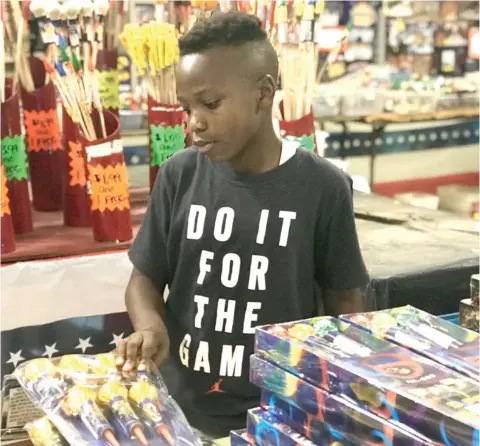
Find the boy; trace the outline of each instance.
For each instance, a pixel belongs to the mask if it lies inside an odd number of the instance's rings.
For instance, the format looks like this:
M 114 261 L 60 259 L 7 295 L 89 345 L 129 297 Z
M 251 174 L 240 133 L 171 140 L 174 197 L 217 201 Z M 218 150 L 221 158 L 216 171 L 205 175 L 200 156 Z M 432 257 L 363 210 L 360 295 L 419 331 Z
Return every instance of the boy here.
M 129 253 L 134 268 L 126 293 L 126 305 L 136 332 L 118 347 L 119 363 L 126 371 L 134 369 L 137 356 L 160 363 L 170 356 L 169 370 L 163 372 L 170 390 L 193 426 L 215 437 L 226 436 L 230 429 L 244 427 L 246 410 L 258 404 L 259 390 L 249 383 L 249 357 L 253 350 L 254 326 L 301 319 L 319 315 L 319 303 L 324 303 L 326 313 L 334 315 L 364 310 L 360 288 L 367 283 L 368 278 L 359 248 L 354 221 L 350 184 L 343 173 L 326 161 L 292 143 L 283 143 L 277 138 L 272 123 L 272 109 L 278 73 L 277 56 L 256 17 L 241 13 L 224 13 L 196 26 L 180 42 L 180 59 L 177 69 L 177 91 L 179 100 L 186 112 L 194 146 L 177 154 L 162 165 L 143 224 Z M 167 284 L 170 291 L 165 304 L 163 294 Z M 319 289 L 325 289 L 325 300 L 320 298 Z

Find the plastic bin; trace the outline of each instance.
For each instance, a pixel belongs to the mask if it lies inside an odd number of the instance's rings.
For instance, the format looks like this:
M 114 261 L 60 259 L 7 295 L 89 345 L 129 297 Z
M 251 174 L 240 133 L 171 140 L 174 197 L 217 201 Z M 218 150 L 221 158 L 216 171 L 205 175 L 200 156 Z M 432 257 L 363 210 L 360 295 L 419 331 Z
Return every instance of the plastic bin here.
M 341 114 L 345 116 L 364 116 L 382 113 L 384 111 L 385 99 L 383 92 L 377 89 L 367 88 L 356 86 L 352 86 L 352 87 L 344 89 L 344 93 L 341 104 Z
M 460 324 L 460 317 L 458 312 L 456 313 L 452 313 L 440 316 L 441 318 L 442 319 L 455 324 L 458 325 Z
M 426 113 L 432 113 L 436 110 L 438 99 L 438 93 L 434 92 L 422 91 L 417 92 L 400 90 L 385 90 L 385 108 L 387 112 L 391 112 L 399 114 Z

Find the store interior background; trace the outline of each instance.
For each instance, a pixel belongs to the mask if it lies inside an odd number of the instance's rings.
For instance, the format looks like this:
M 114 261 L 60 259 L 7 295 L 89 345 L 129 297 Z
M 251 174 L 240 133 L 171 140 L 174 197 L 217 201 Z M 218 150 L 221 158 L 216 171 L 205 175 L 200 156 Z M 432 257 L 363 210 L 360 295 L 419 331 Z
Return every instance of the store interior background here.
M 319 67 L 337 42 L 345 5 L 359 8 L 362 26 L 353 29 L 347 50 L 332 63 L 314 90 L 313 108 L 319 156 L 323 156 L 347 172 L 354 180 L 354 203 L 361 246 L 371 277 L 368 293 L 379 309 L 411 304 L 437 315 L 458 312 L 460 300 L 470 297 L 470 277 L 479 269 L 479 144 L 480 36 L 478 20 L 478 2 L 393 1 L 389 2 L 327 2 L 324 48 L 319 54 Z M 34 211 L 35 233 L 17 238 L 17 251 L 2 257 L 1 284 L 2 376 L 9 373 L 21 361 L 46 354 L 91 353 L 112 350 L 120 339 L 131 331 L 122 296 L 132 267 L 125 252 L 130 242 L 102 244 L 93 242 L 91 232 L 63 227 L 61 212 L 43 213 Z M 128 170 L 134 234 L 143 218 L 149 191 L 148 121 L 142 81 L 121 45 L 118 50 L 121 138 Z M 126 9 L 125 22 L 143 24 L 155 19 L 155 1 L 131 0 Z M 13 57 L 6 54 L 7 73 L 13 66 Z M 397 91 L 397 96 L 383 94 L 384 89 Z

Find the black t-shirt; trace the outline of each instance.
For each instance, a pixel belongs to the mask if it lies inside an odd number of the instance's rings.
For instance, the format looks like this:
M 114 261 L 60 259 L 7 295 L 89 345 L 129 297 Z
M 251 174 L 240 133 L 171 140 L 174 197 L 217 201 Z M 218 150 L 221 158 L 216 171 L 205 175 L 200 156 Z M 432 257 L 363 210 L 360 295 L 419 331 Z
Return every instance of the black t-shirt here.
M 225 164 L 214 163 L 195 149 L 191 148 L 178 153 L 161 166 L 144 221 L 129 253 L 130 258 L 135 267 L 158 284 L 168 284 L 170 292 L 166 304 L 166 320 L 171 342 L 170 372 L 165 377 L 171 392 L 193 425 L 202 430 L 225 436 L 230 429 L 244 426 L 246 410 L 258 404 L 259 389 L 249 383 L 249 357 L 253 352 L 254 326 L 308 318 L 317 314 L 319 289 L 347 290 L 365 285 L 368 278 L 357 239 L 349 180 L 340 170 L 317 155 L 299 148 L 293 156 L 279 167 L 259 175 L 240 175 Z

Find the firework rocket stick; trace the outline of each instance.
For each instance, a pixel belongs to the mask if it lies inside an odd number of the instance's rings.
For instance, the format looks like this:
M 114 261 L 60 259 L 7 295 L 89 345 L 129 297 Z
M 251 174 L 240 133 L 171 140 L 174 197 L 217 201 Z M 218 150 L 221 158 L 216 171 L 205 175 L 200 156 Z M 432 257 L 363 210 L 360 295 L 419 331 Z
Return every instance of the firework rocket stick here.
M 95 391 L 91 388 L 75 385 L 70 390 L 62 407 L 63 411 L 68 415 L 79 416 L 84 424 L 96 439 L 102 439 L 112 446 L 121 446 L 116 437 L 112 427 L 98 406 L 95 401 Z
M 127 401 L 128 397 L 128 391 L 124 386 L 112 381 L 105 384 L 99 389 L 97 397 L 98 399 L 103 405 L 108 406 L 126 432 L 137 439 L 143 446 L 148 446 L 149 443 L 142 429 L 140 420 L 139 419 Z
M 168 426 L 162 416 L 159 409 L 159 397 L 158 390 L 146 380 L 141 379 L 133 383 L 129 391 L 129 398 L 148 421 L 152 423 L 158 436 L 165 439 L 170 445 L 174 445 L 175 442 Z
M 100 49 L 103 49 L 104 37 L 104 27 L 105 17 L 108 12 L 109 8 L 109 4 L 108 0 L 95 0 L 94 2 L 95 22 L 94 26 L 95 32 L 95 40 L 98 44 Z
M 79 59 L 80 55 L 79 50 L 80 43 L 81 33 L 79 21 L 79 15 L 81 11 L 81 4 L 79 4 L 78 0 L 67 0 L 62 7 L 64 7 L 67 19 L 69 43 L 72 50 Z
M 92 92 L 91 81 L 91 72 L 88 70 L 92 60 L 96 60 L 92 56 L 92 45 L 94 38 L 92 25 L 93 15 L 93 3 L 89 0 L 85 0 L 82 4 L 82 12 L 80 20 L 82 30 L 83 50 L 83 76 L 85 92 L 90 103 Z

